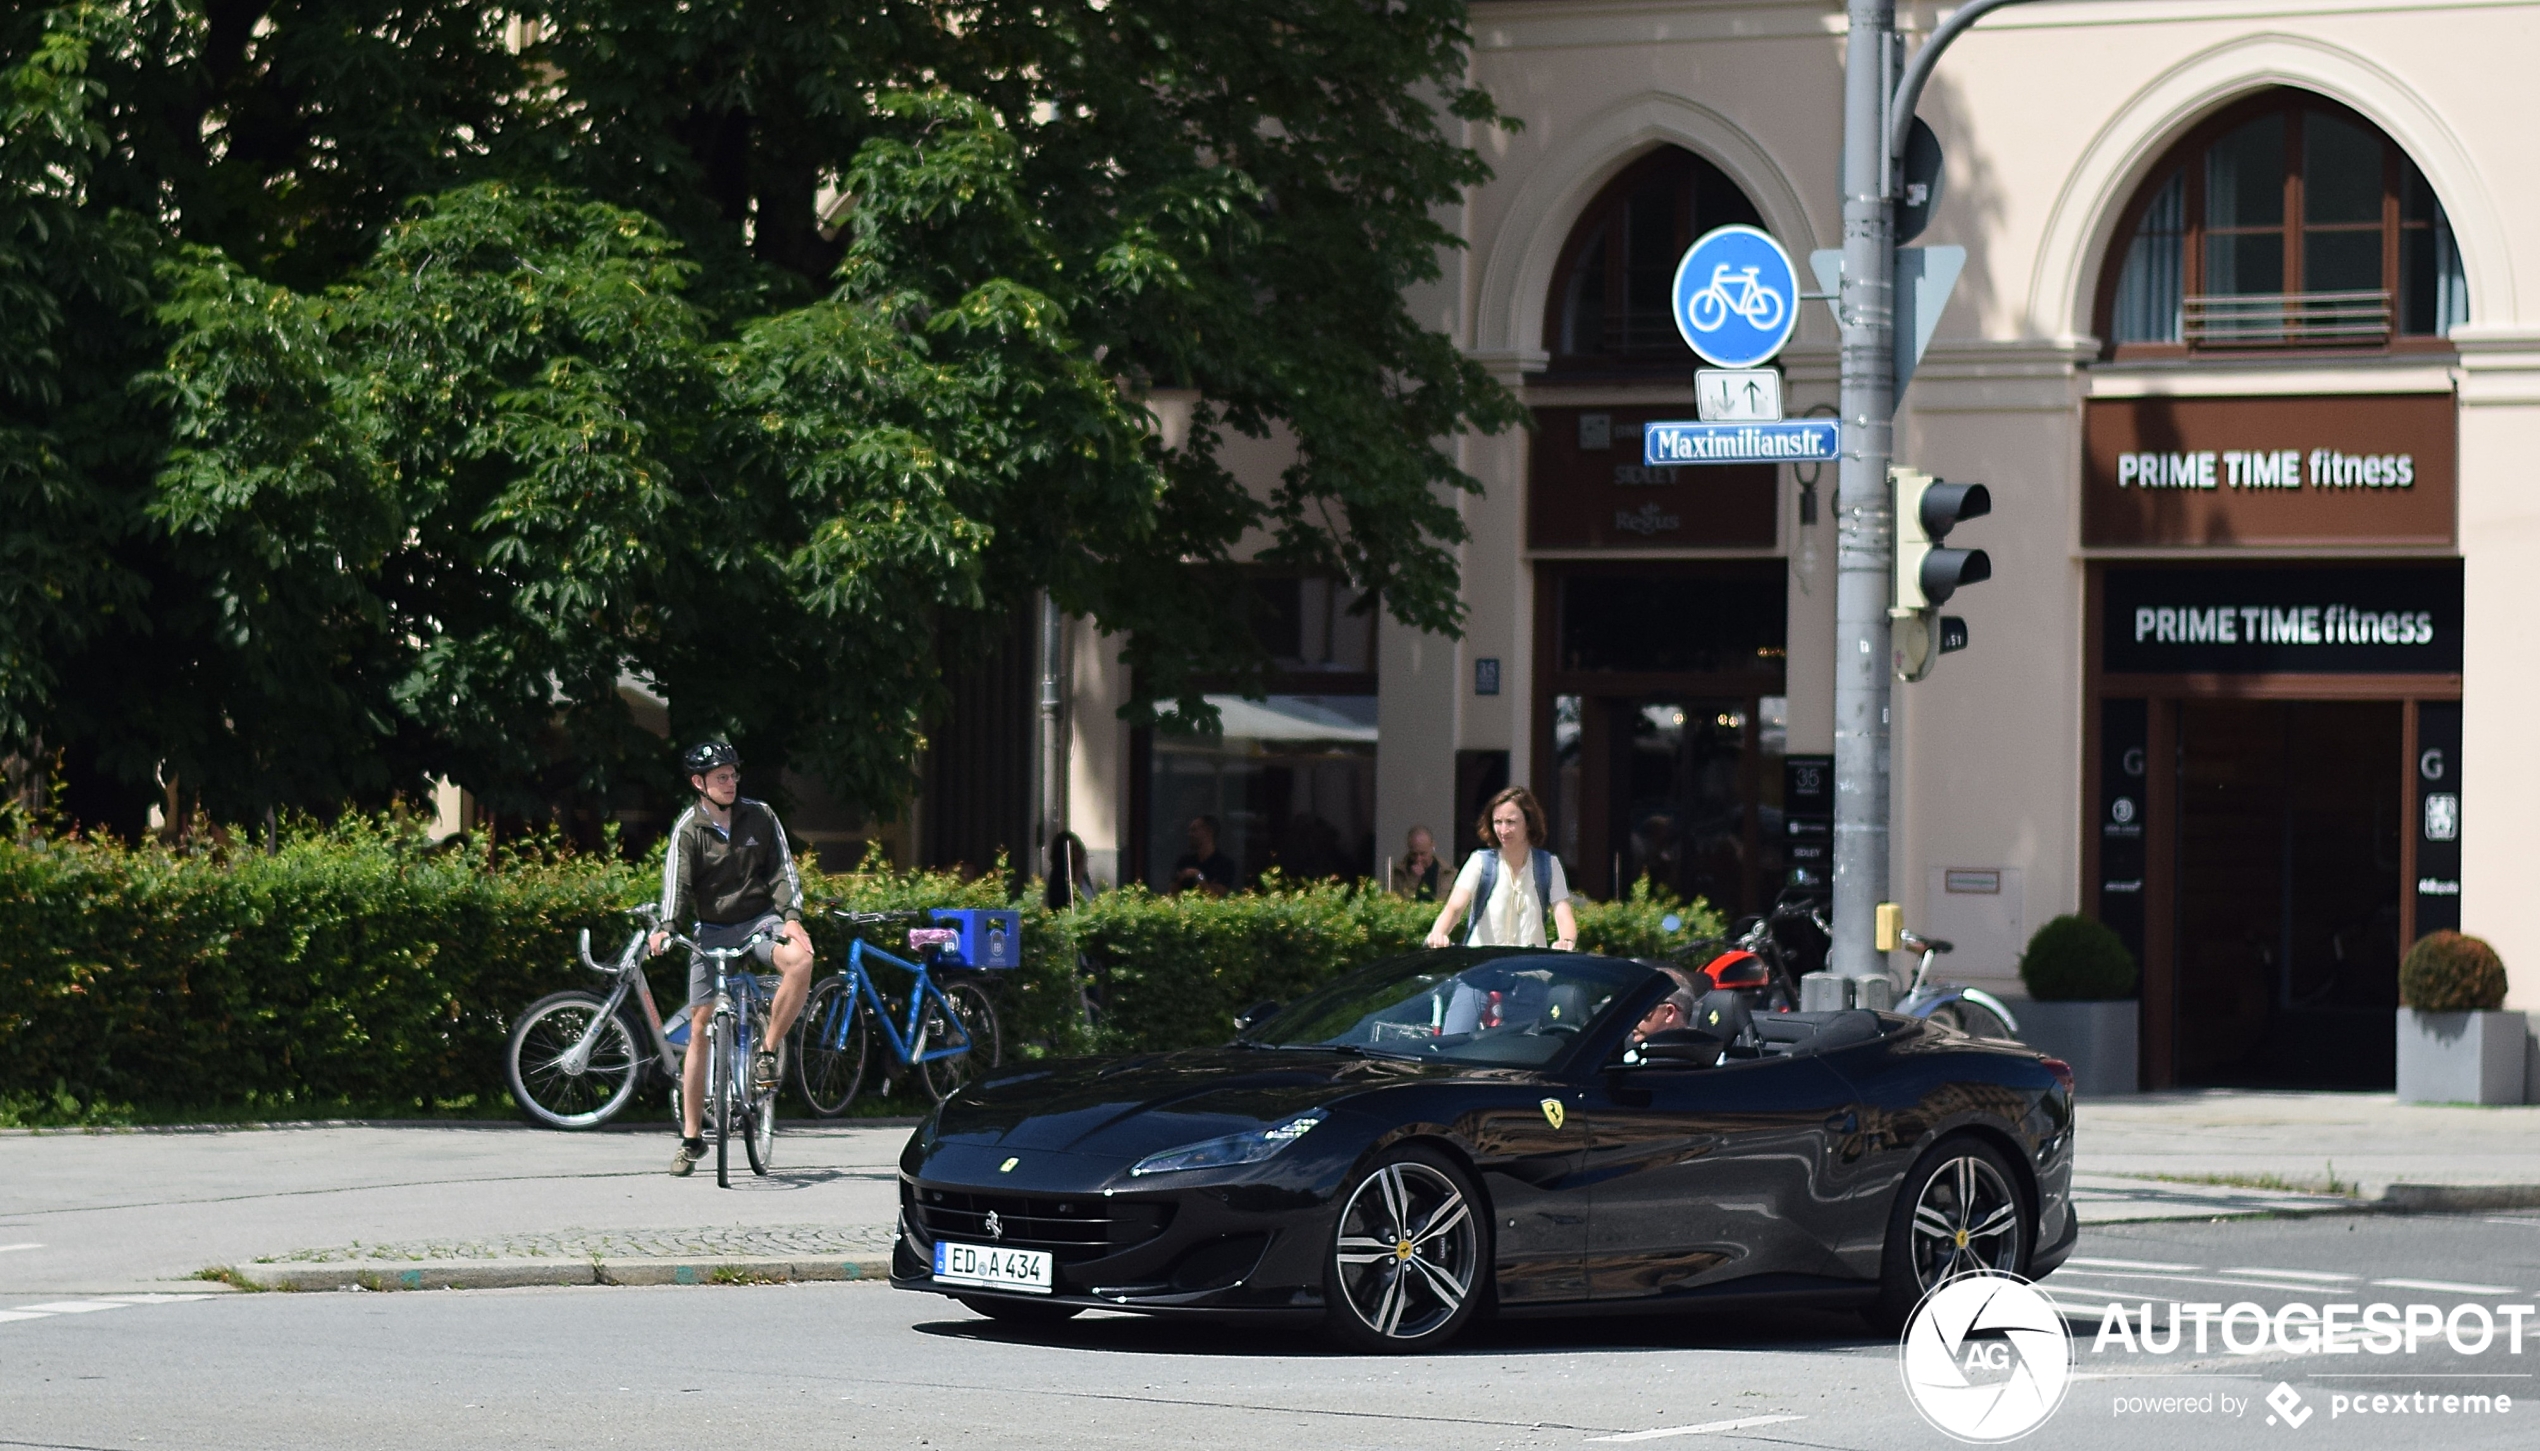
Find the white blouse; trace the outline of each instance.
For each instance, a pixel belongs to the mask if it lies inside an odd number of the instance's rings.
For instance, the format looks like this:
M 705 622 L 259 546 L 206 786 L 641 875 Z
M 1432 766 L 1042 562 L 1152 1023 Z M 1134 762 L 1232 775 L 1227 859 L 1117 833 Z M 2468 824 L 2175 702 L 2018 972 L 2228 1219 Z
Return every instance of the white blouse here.
M 1551 907 L 1572 898 L 1561 861 L 1555 855 L 1550 862 L 1550 902 L 1539 901 L 1531 860 L 1512 871 L 1503 857 L 1489 902 L 1481 904 L 1480 922 L 1469 938 L 1463 937 L 1463 924 L 1457 926 L 1459 944 L 1549 947 L 1547 920 Z M 1454 892 L 1478 893 L 1485 852 L 1476 850 L 1466 858 L 1454 885 Z

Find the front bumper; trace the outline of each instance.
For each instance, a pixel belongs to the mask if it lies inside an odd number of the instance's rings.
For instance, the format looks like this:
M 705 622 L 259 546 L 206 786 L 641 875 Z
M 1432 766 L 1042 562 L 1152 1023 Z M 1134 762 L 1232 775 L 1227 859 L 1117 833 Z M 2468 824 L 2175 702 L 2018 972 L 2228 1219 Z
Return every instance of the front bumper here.
M 967 1298 L 997 1298 L 1085 1307 L 1256 1319 L 1319 1320 L 1324 1310 L 1321 1245 L 1332 1207 L 1323 1198 L 1255 1185 L 1203 1186 L 1155 1191 L 1064 1190 L 1056 1186 L 1016 1187 L 913 1176 L 904 1172 L 890 1278 L 893 1287 Z M 932 1271 L 935 1239 L 1049 1251 L 1053 1257 L 1053 1290 L 1048 1295 L 936 1281 Z

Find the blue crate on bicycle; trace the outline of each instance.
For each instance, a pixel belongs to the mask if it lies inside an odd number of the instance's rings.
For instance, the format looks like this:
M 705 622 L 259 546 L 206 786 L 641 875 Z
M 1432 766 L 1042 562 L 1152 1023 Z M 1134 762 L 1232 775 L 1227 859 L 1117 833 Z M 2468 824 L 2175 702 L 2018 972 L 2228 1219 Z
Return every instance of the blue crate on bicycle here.
M 947 967 L 991 970 L 1013 969 L 1020 966 L 1020 915 L 1018 911 L 998 909 L 934 909 L 931 915 L 934 922 L 959 932 L 959 939 L 942 950 L 937 961 Z

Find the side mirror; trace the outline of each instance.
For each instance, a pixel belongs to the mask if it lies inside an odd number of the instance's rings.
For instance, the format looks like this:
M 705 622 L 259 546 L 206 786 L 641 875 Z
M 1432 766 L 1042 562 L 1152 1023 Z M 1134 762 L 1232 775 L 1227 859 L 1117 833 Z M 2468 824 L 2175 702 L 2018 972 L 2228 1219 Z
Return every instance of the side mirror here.
M 1234 1026 L 1238 1033 L 1248 1031 L 1257 1024 L 1265 1021 L 1279 1010 L 1283 1005 L 1274 1000 L 1264 1000 L 1251 1006 L 1234 1018 Z
M 1725 1044 L 1724 1038 L 1699 1029 L 1683 1028 L 1659 1032 L 1626 1049 L 1621 1061 L 1627 1066 L 1656 1065 L 1679 1067 L 1711 1067 L 1719 1063 Z

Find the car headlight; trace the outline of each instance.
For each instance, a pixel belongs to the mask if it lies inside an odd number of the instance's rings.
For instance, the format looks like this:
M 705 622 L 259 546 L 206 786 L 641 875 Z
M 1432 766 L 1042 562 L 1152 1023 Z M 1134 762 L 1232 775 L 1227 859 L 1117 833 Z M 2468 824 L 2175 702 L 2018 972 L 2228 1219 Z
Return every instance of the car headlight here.
M 1210 1139 L 1150 1155 L 1131 1167 L 1131 1176 L 1243 1165 L 1267 1160 L 1310 1131 L 1328 1115 L 1319 1107 L 1267 1128 Z

